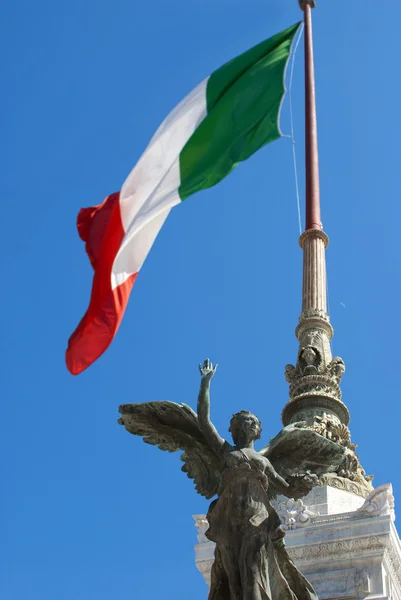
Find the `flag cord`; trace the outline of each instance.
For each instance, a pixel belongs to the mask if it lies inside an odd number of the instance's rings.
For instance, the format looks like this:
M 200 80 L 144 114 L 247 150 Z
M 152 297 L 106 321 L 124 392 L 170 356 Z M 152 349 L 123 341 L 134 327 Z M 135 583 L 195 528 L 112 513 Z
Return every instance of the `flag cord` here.
M 304 26 L 302 23 L 300 30 L 298 38 L 296 42 L 292 56 L 290 76 L 288 93 L 289 99 L 290 125 L 291 135 L 286 137 L 290 137 L 292 144 L 292 150 L 295 182 L 296 196 L 298 219 L 299 230 L 300 236 L 302 233 L 301 214 L 300 203 L 299 184 L 297 165 L 295 144 L 294 121 L 293 116 L 292 93 L 292 89 L 293 77 L 296 53 L 304 30 Z

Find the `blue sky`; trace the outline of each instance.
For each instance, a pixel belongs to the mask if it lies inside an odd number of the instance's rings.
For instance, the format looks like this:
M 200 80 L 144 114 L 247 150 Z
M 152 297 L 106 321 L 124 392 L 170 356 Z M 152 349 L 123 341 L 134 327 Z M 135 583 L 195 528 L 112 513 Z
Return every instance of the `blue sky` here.
M 2 60 L 1 128 L 2 134 L 1 336 L 3 405 L 0 422 L 3 463 L 1 499 L 2 531 L 0 590 L 6 600 L 157 600 L 202 600 L 208 592 L 194 564 L 195 530 L 191 515 L 206 511 L 207 504 L 181 472 L 179 458 L 143 444 L 117 425 L 119 403 L 167 399 L 195 406 L 199 380 L 196 364 L 207 356 L 220 364 L 212 389 L 212 418 L 224 436 L 232 413 L 243 408 L 251 409 L 263 420 L 265 442 L 280 429 L 280 414 L 289 392 L 283 374 L 285 364 L 296 360 L 297 346 L 294 332 L 301 304 L 301 268 L 291 142 L 284 138 L 263 149 L 216 187 L 191 198 L 171 213 L 136 283 L 123 324 L 109 351 L 86 372 L 74 379 L 64 367 L 66 341 L 87 307 L 92 274 L 74 223 L 79 208 L 100 203 L 107 194 L 118 190 L 162 119 L 187 92 L 222 63 L 301 18 L 296 0 L 205 0 L 87 1 L 9 0 L 3 3 L 0 40 Z M 351 412 L 351 431 L 366 471 L 375 475 L 375 485 L 393 482 L 396 499 L 401 493 L 399 465 L 399 311 L 401 286 L 400 195 L 401 91 L 399 77 L 401 4 L 397 1 L 319 0 L 314 15 L 323 223 L 331 241 L 327 256 L 331 318 L 336 332 L 332 347 L 347 363 L 342 395 Z M 302 49 L 297 56 L 293 93 L 300 184 L 303 191 L 303 122 Z M 282 127 L 289 133 L 288 100 L 283 108 Z

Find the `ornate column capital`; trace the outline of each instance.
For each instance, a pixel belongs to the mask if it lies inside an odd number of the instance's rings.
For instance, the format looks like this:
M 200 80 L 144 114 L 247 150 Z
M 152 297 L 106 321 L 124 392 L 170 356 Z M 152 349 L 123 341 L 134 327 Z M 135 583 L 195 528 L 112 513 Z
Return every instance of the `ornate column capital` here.
M 315 239 L 317 238 L 322 240 L 324 243 L 326 249 L 329 244 L 329 238 L 328 236 L 323 230 L 319 229 L 308 229 L 302 233 L 299 239 L 299 243 L 302 249 L 304 249 L 304 246 L 305 240 L 312 238 Z

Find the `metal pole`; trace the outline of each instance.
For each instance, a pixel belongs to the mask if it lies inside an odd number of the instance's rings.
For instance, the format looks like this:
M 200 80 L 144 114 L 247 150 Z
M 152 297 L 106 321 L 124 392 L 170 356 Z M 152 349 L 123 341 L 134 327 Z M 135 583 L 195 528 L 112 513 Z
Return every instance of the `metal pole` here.
M 319 179 L 318 146 L 315 83 L 312 28 L 312 21 L 311 10 L 315 5 L 314 0 L 300 0 L 300 5 L 304 13 L 305 32 L 304 36 L 305 56 L 305 148 L 306 170 L 306 230 L 311 229 L 322 229 L 320 213 L 320 188 Z

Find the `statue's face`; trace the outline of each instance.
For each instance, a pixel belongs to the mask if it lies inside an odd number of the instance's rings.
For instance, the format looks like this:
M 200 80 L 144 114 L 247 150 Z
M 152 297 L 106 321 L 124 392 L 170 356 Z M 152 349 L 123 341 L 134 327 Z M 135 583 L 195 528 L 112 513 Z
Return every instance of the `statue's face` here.
M 248 439 L 252 440 L 256 440 L 259 436 L 260 431 L 260 427 L 258 419 L 254 415 L 251 414 L 247 415 L 241 415 L 239 423 L 239 427 L 242 431 L 247 437 Z
M 316 358 L 316 354 L 314 350 L 311 348 L 305 348 L 302 353 L 302 356 L 306 363 L 308 364 L 312 364 L 314 363 Z
M 237 444 L 240 439 L 244 442 L 250 442 L 260 438 L 261 430 L 261 424 L 255 415 L 246 411 L 242 411 L 234 415 L 230 423 L 230 427 L 229 431 L 231 432 L 234 443 Z

